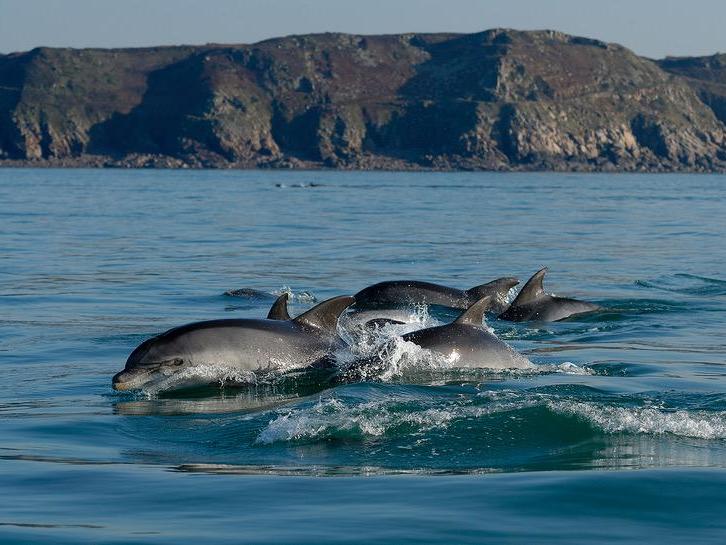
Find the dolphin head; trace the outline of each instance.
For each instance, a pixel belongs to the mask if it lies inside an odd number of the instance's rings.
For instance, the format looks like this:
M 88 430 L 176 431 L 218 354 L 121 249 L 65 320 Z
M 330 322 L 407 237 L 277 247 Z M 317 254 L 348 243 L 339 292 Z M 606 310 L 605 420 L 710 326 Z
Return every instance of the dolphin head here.
M 183 368 L 189 363 L 175 342 L 165 340 L 163 334 L 145 341 L 134 350 L 127 359 L 124 370 L 113 376 L 112 385 L 115 390 L 127 390 L 138 389 L 162 379 Z

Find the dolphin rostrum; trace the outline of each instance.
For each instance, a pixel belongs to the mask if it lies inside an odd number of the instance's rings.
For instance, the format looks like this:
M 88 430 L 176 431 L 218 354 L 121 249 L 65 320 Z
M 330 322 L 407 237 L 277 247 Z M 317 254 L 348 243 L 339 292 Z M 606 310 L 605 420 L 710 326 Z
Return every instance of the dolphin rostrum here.
M 492 295 L 491 312 L 502 312 L 507 304 L 506 297 L 510 289 L 518 284 L 518 279 L 510 277 L 504 277 L 482 285 L 476 286 L 468 290 L 461 290 L 427 282 L 415 281 L 388 281 L 377 283 L 362 290 L 355 295 L 356 301 L 356 308 L 365 308 L 421 304 L 432 305 L 439 305 L 459 309 L 466 309 L 483 297 Z
M 204 385 L 220 381 L 218 375 L 209 372 L 210 368 L 217 368 L 232 376 L 229 380 L 254 380 L 253 374 L 284 372 L 324 365 L 342 342 L 337 333 L 337 320 L 341 313 L 355 301 L 353 297 L 339 296 L 323 302 L 292 320 L 266 319 L 224 319 L 192 323 L 175 328 L 145 341 L 130 354 L 124 369 L 113 377 L 113 387 L 117 390 L 128 390 L 168 383 L 175 388 Z
M 554 296 L 546 293 L 543 287 L 543 279 L 548 270 L 546 266 L 534 274 L 524 286 L 507 310 L 500 314 L 499 319 L 518 322 L 531 320 L 542 321 L 556 321 L 565 319 L 573 316 L 597 311 L 603 309 L 599 305 L 573 299 Z
M 534 367 L 531 362 L 497 337 L 482 325 L 484 316 L 492 301 L 492 296 L 482 298 L 467 309 L 452 323 L 446 325 L 423 329 L 402 335 L 403 340 L 413 343 L 432 352 L 443 355 L 457 367 L 501 369 L 524 368 Z

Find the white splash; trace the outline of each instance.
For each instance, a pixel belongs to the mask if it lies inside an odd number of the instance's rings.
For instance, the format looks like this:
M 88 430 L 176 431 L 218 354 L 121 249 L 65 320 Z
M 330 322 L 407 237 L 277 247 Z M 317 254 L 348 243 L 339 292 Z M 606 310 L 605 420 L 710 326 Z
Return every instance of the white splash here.
M 220 364 L 199 364 L 174 371 L 167 375 L 163 375 L 159 378 L 143 386 L 142 393 L 148 396 L 153 396 L 161 392 L 184 388 L 217 384 L 222 385 L 231 383 L 236 384 L 257 384 L 258 378 L 254 372 L 247 370 L 241 370 L 236 367 Z
M 597 374 L 593 370 L 587 367 L 577 365 L 571 362 L 565 362 L 558 364 L 538 364 L 529 368 L 507 370 L 507 373 L 516 376 L 530 376 L 552 374 L 579 375 L 584 376 Z
M 668 434 L 705 439 L 726 439 L 726 412 L 668 410 L 661 407 L 619 407 L 590 402 L 560 401 L 549 401 L 548 406 L 556 412 L 575 416 L 585 419 L 604 431 L 611 433 Z
M 399 404 L 406 403 L 405 399 L 396 400 L 374 401 L 348 406 L 336 398 L 329 398 L 320 400 L 310 408 L 289 410 L 268 423 L 258 436 L 256 442 L 260 444 L 270 444 L 279 442 L 320 439 L 338 435 L 353 435 L 367 437 L 379 437 L 399 427 L 413 428 L 411 433 L 415 435 L 434 429 L 446 428 L 453 420 L 465 417 L 476 417 L 487 409 L 474 407 L 450 406 L 439 408 L 421 408 L 414 410 L 407 410 Z M 391 409 L 398 404 L 398 410 Z
M 286 293 L 289 297 L 290 301 L 302 303 L 314 303 L 318 301 L 317 297 L 311 292 L 307 291 L 295 292 L 290 286 L 284 285 L 279 289 L 271 291 L 273 295 L 278 296 Z

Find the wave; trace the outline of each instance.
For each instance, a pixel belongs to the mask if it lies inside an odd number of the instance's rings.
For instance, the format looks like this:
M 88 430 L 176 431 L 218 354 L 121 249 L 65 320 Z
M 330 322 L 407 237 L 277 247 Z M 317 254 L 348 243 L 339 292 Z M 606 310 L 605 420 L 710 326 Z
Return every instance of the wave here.
M 557 429 L 564 433 L 573 427 L 573 419 L 587 426 L 591 431 L 590 436 L 599 432 L 607 434 L 667 435 L 708 440 L 726 440 L 726 411 L 688 410 L 675 410 L 660 406 L 623 406 L 634 400 L 613 398 L 607 401 L 583 401 L 576 397 L 534 392 L 507 390 L 488 390 L 478 394 L 475 399 L 434 400 L 397 396 L 363 401 L 332 395 L 318 400 L 310 406 L 279 410 L 257 435 L 256 444 L 267 445 L 282 442 L 312 442 L 336 440 L 363 440 L 375 438 L 416 437 L 431 439 L 431 432 L 444 432 L 457 425 L 457 438 L 462 439 L 458 432 L 465 430 L 472 438 L 500 434 L 505 429 L 512 433 L 512 423 L 517 423 L 516 432 L 526 441 L 527 436 L 537 437 L 543 429 Z
M 280 441 L 293 441 L 317 439 L 347 439 L 382 436 L 387 433 L 399 432 L 420 434 L 431 429 L 446 427 L 453 419 L 464 417 L 464 410 L 471 416 L 476 416 L 480 410 L 475 408 L 415 408 L 418 402 L 414 401 L 400 401 L 394 404 L 387 400 L 375 401 L 349 406 L 334 397 L 321 400 L 312 407 L 304 410 L 292 410 L 275 418 L 262 431 L 257 438 L 257 443 L 270 444 Z
M 726 280 L 684 273 L 676 273 L 676 274 L 664 276 L 650 280 L 636 280 L 635 285 L 643 288 L 652 289 L 690 296 L 703 297 L 714 297 L 726 295 Z
M 620 407 L 588 402 L 568 401 L 548 402 L 548 407 L 559 413 L 580 418 L 608 433 L 619 433 L 624 432 L 642 434 L 667 434 L 704 439 L 726 439 L 726 412 L 675 410 L 652 407 Z

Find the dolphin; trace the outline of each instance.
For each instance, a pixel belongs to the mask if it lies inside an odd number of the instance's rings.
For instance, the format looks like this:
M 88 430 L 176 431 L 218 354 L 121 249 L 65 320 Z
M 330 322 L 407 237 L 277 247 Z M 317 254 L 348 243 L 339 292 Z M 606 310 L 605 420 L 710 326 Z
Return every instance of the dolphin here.
M 503 312 L 507 305 L 506 297 L 510 289 L 519 283 L 516 278 L 504 277 L 482 285 L 476 286 L 468 290 L 461 290 L 441 285 L 426 282 L 406 280 L 381 282 L 365 288 L 356 294 L 356 308 L 364 308 L 424 304 L 430 305 L 434 304 L 459 309 L 466 309 L 483 297 L 492 295 L 491 312 Z
M 603 307 L 583 301 L 550 295 L 545 292 L 543 286 L 543 279 L 549 268 L 544 267 L 531 277 L 521 290 L 508 309 L 499 315 L 500 319 L 517 322 L 531 320 L 546 321 L 557 321 L 581 314 L 602 310 Z
M 240 298 L 260 301 L 264 301 L 273 299 L 277 296 L 273 293 L 252 288 L 239 288 L 225 291 L 223 294 L 224 296 Z M 307 291 L 302 291 L 295 296 L 302 301 L 317 302 L 317 298 L 311 293 Z M 289 288 L 282 288 L 286 290 Z
M 238 297 L 251 299 L 256 300 L 268 300 L 275 296 L 265 291 L 258 290 L 251 288 L 240 288 L 225 291 L 223 295 L 233 297 Z
M 117 390 L 139 389 L 148 386 L 168 386 L 176 388 L 205 385 L 219 381 L 219 373 L 210 372 L 210 368 L 219 368 L 234 381 L 248 381 L 260 374 L 324 367 L 328 364 L 332 353 L 344 343 L 337 333 L 337 320 L 341 313 L 355 301 L 353 297 L 339 296 L 323 302 L 292 320 L 260 319 L 224 319 L 192 323 L 175 328 L 145 341 L 131 353 L 123 370 L 113 377 L 113 388 Z
M 533 368 L 532 363 L 483 326 L 484 313 L 488 310 L 492 302 L 493 296 L 485 296 L 472 305 L 457 318 L 453 323 L 419 330 L 403 335 L 402 339 L 415 344 L 432 352 L 440 354 L 453 362 L 456 367 L 500 369 L 525 368 Z

